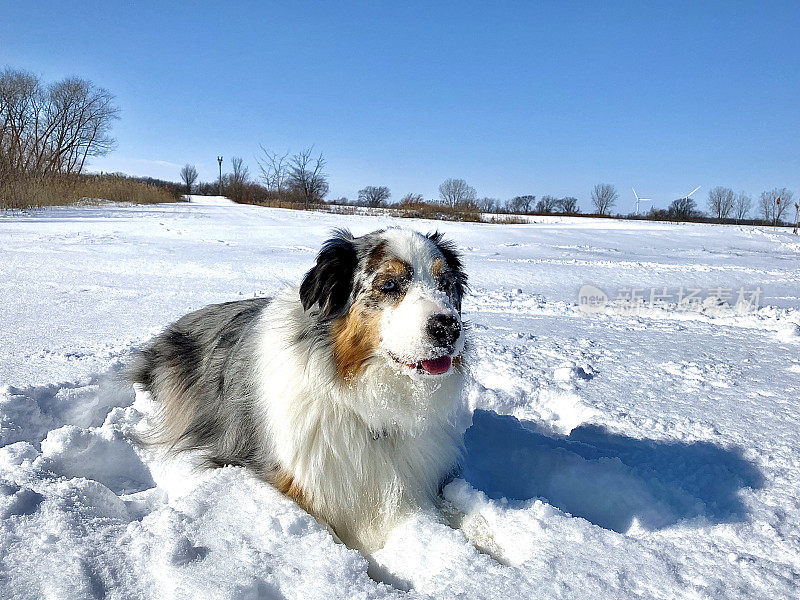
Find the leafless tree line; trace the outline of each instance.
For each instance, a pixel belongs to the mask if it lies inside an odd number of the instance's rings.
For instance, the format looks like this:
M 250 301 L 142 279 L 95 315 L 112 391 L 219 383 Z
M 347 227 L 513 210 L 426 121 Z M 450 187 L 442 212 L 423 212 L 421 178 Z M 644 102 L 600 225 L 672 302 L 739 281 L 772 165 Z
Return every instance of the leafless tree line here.
M 718 186 L 711 189 L 708 193 L 707 206 L 710 216 L 718 220 L 734 218 L 738 220 L 746 219 L 752 208 L 752 198 L 744 192 L 735 193 L 731 188 Z
M 289 151 L 281 154 L 269 150 L 260 144 L 261 154 L 256 160 L 261 174 L 261 178 L 268 191 L 281 195 L 285 188 L 289 169 Z
M 268 150 L 262 144 L 260 156 L 256 158 L 261 174 L 261 179 L 267 190 L 280 198 L 286 195 L 295 198 L 299 197 L 306 207 L 323 201 L 329 190 L 329 186 L 325 170 L 327 162 L 321 152 L 315 155 L 313 147 L 306 148 L 292 155 L 287 152 L 282 154 Z
M 475 188 L 471 186 L 463 179 L 455 179 L 451 178 L 444 181 L 439 187 L 439 193 L 440 199 L 444 205 L 452 207 L 461 206 L 474 203 L 477 196 Z
M 709 213 L 714 217 L 718 219 L 727 218 L 733 212 L 735 205 L 735 195 L 732 189 L 718 186 L 709 190 L 708 197 L 708 205 Z
M 329 190 L 323 153 L 315 154 L 312 146 L 292 155 L 288 152 L 278 153 L 261 146 L 261 154 L 256 158 L 263 187 L 252 181 L 242 158 L 234 157 L 231 162 L 233 171 L 222 178 L 226 193 L 236 200 L 263 203 L 285 201 L 307 207 L 322 203 Z M 581 212 L 577 198 L 569 196 L 565 197 L 525 195 L 516 196 L 504 202 L 495 198 L 477 196 L 476 190 L 463 179 L 449 178 L 439 186 L 438 201 L 426 201 L 421 194 L 411 193 L 404 195 L 397 205 L 406 208 L 420 205 L 433 206 L 437 205 L 452 209 L 480 213 L 541 214 L 577 214 Z M 747 219 L 753 207 L 753 199 L 744 192 L 735 193 L 729 188 L 718 186 L 709 191 L 708 208 L 710 217 L 719 220 L 735 219 L 739 221 Z M 793 193 L 784 187 L 761 193 L 759 206 L 763 220 L 777 224 L 786 210 L 792 206 Z M 672 202 L 667 209 L 651 209 L 644 218 L 683 220 L 701 220 L 710 218 L 697 209 L 695 201 L 690 198 L 679 198 Z M 337 199 L 332 203 L 374 207 L 387 206 L 392 194 L 388 187 L 370 185 L 359 190 L 357 199 L 351 202 L 346 198 Z M 610 215 L 619 198 L 615 185 L 604 183 L 593 187 L 590 198 L 595 215 Z M 187 164 L 181 171 L 181 177 L 189 192 L 197 177 L 196 168 Z M 210 189 L 213 184 L 200 184 Z
M 753 206 L 753 198 L 743 191 L 736 193 L 730 188 L 719 186 L 709 189 L 707 203 L 708 216 L 703 215 L 692 198 L 680 198 L 673 201 L 667 209 L 651 209 L 645 218 L 661 218 L 687 220 L 710 218 L 718 220 L 729 220 L 744 221 L 750 217 Z M 793 191 L 783 188 L 777 188 L 761 194 L 758 206 L 761 220 L 774 224 L 781 222 L 783 213 L 792 206 Z M 620 197 L 612 184 L 597 184 L 592 191 L 591 198 L 596 214 L 608 215 Z
M 776 188 L 772 190 L 763 192 L 759 199 L 759 207 L 762 218 L 766 221 L 776 224 L 782 221 L 782 217 L 788 207 L 792 206 L 793 192 L 785 188 Z
M 95 86 L 85 79 L 70 77 L 51 84 L 43 84 L 38 77 L 25 71 L 7 68 L 0 70 L 0 175 L 44 175 L 81 173 L 90 157 L 102 156 L 114 149 L 115 141 L 110 134 L 112 123 L 119 115 L 119 109 L 114 102 L 114 96 L 106 90 Z
M 377 207 L 386 206 L 391 195 L 389 188 L 385 186 L 367 186 L 358 192 L 358 204 L 369 207 Z
M 749 217 L 753 206 L 753 199 L 744 192 L 734 193 L 731 188 L 717 186 L 709 191 L 707 205 L 709 213 L 713 218 L 721 220 L 726 219 L 744 220 Z M 785 212 L 793 206 L 792 202 L 794 194 L 790 189 L 783 187 L 762 192 L 758 201 L 758 216 L 764 221 L 776 225 L 781 222 Z
M 302 205 L 306 208 L 323 202 L 329 191 L 326 169 L 326 161 L 322 153 L 315 153 L 312 146 L 292 155 L 288 152 L 280 153 L 272 151 L 262 145 L 259 154 L 254 158 L 258 168 L 257 177 L 253 177 L 243 158 L 236 156 L 230 159 L 231 170 L 222 176 L 220 181 L 195 183 L 197 176 L 193 165 L 186 165 L 181 171 L 181 178 L 188 191 L 194 188 L 198 194 L 217 194 L 220 187 L 225 195 L 238 202 L 257 204 L 284 205 L 290 206 Z
M 439 206 L 447 208 L 450 212 L 462 210 L 477 213 L 510 214 L 576 214 L 580 213 L 578 199 L 570 196 L 559 198 L 549 195 L 545 195 L 538 199 L 536 195 L 523 195 L 514 197 L 505 201 L 490 197 L 478 197 L 475 189 L 464 180 L 451 178 L 444 181 L 439 187 L 438 199 L 429 201 L 424 199 L 423 194 L 409 193 L 403 196 L 397 204 L 398 207 L 407 209 L 418 207 L 423 205 L 433 207 Z M 337 199 L 334 203 L 369 207 L 378 207 L 387 206 L 391 193 L 387 186 L 367 186 L 358 192 L 358 197 L 354 202 L 344 198 Z

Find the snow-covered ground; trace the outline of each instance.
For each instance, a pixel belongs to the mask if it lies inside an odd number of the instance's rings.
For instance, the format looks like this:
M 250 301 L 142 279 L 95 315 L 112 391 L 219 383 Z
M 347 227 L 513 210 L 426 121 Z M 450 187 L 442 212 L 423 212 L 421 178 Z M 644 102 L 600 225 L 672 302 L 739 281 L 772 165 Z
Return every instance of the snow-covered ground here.
M 191 204 L 59 208 L 0 216 L 0 598 L 650 598 L 798 598 L 800 591 L 800 240 L 785 229 L 556 218 L 527 225 L 460 224 L 268 209 L 197 198 Z M 398 528 L 374 558 L 382 567 L 382 584 L 369 577 L 364 557 L 335 543 L 325 528 L 280 494 L 237 467 L 202 472 L 143 453 L 127 439 L 147 408 L 117 376 L 133 350 L 173 319 L 207 303 L 269 294 L 302 276 L 331 227 L 346 226 L 358 234 L 387 225 L 443 230 L 462 247 L 473 290 L 463 309 L 472 326 L 474 353 L 469 399 L 476 411 L 466 437 L 465 473 L 444 491 L 457 506 L 486 520 L 507 564 L 478 553 L 462 535 L 422 513 Z M 590 315 L 578 306 L 578 289 L 588 283 L 608 294 L 609 304 Z M 692 289 L 701 304 L 676 305 Z M 740 294 L 755 302 L 732 309 Z M 643 305 L 625 303 L 632 289 Z

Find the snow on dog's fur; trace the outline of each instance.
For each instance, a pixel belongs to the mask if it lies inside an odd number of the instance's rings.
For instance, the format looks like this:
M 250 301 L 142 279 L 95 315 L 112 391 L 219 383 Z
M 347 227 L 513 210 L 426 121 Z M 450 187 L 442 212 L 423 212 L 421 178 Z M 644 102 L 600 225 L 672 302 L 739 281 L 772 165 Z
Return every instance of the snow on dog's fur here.
M 210 306 L 181 318 L 144 349 L 131 370 L 132 380 L 151 393 L 160 408 L 150 440 L 176 450 L 200 450 L 210 465 L 242 465 L 253 469 L 309 512 L 330 525 L 344 543 L 368 552 L 381 546 L 393 524 L 412 509 L 433 505 L 441 484 L 457 465 L 462 436 L 453 419 L 462 399 L 464 334 L 459 309 L 467 280 L 454 247 L 439 234 L 424 235 L 407 230 L 389 229 L 354 238 L 348 231 L 337 231 L 325 244 L 299 288 L 290 288 L 276 296 Z

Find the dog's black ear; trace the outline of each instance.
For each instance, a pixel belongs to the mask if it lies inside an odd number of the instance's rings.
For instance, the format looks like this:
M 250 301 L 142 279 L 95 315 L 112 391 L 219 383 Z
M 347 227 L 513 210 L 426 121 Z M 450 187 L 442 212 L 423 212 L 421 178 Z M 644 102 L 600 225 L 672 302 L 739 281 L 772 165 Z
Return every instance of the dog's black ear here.
M 358 261 L 357 251 L 351 233 L 345 229 L 334 230 L 334 235 L 324 243 L 318 255 L 316 264 L 305 276 L 300 287 L 300 297 L 304 310 L 308 310 L 316 304 L 320 309 L 321 317 L 326 318 L 335 316 L 347 306 L 351 292 Z
M 457 308 L 460 312 L 461 304 L 461 300 L 468 287 L 467 276 L 464 271 L 460 253 L 458 252 L 454 243 L 444 238 L 444 236 L 441 232 L 437 231 L 432 233 L 428 233 L 427 237 L 437 246 L 454 278 Z

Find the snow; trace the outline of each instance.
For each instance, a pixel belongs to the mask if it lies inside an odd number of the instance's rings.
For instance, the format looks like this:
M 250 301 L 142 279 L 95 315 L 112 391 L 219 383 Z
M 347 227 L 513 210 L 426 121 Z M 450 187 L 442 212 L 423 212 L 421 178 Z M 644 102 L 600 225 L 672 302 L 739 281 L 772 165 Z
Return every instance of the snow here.
M 796 598 L 800 592 L 800 312 L 800 243 L 787 229 L 554 217 L 523 225 L 460 224 L 238 206 L 220 198 L 197 198 L 175 205 L 60 207 L 0 216 L 0 598 Z M 358 235 L 389 224 L 444 232 L 462 247 L 473 290 L 463 309 L 472 331 L 472 375 L 467 397 L 475 413 L 467 436 L 464 475 L 446 487 L 445 496 L 468 515 L 461 527 L 492 541 L 500 562 L 480 552 L 433 513 L 419 513 L 397 528 L 371 561 L 335 542 L 324 526 L 242 468 L 199 471 L 188 456 L 174 461 L 140 449 L 131 439 L 150 401 L 120 381 L 119 373 L 132 351 L 176 317 L 208 303 L 271 293 L 302 276 L 331 227 L 347 226 Z M 577 290 L 587 283 L 614 297 L 622 288 L 762 288 L 759 310 L 741 312 L 715 301 L 682 311 L 673 302 L 626 312 L 613 303 L 592 315 L 580 310 Z

